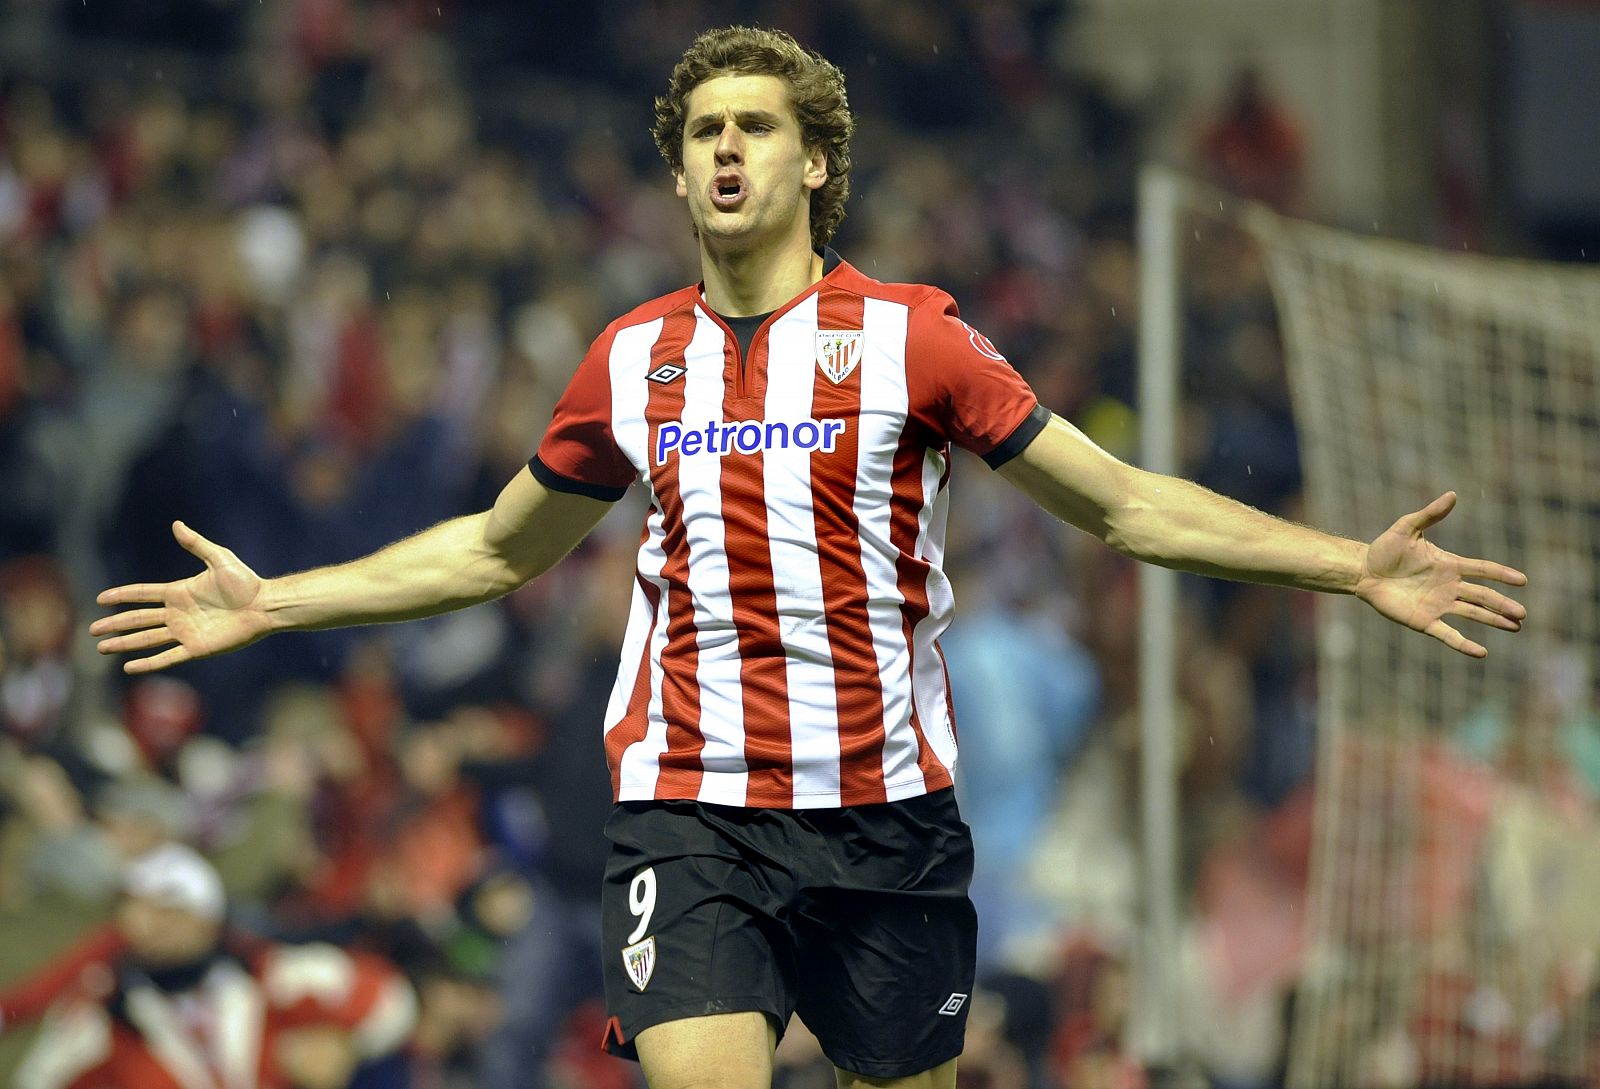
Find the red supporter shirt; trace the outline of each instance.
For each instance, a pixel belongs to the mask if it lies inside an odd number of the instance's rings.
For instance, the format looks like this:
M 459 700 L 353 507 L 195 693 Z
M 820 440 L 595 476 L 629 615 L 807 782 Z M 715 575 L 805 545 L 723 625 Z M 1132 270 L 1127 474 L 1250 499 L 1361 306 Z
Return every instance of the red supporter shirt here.
M 615 501 L 637 480 L 649 494 L 629 623 L 605 722 L 605 745 L 617 800 L 680 799 L 755 807 L 803 808 L 866 804 L 913 797 L 951 785 L 957 747 L 946 676 L 937 640 L 950 621 L 954 598 L 942 566 L 951 443 L 966 448 L 997 467 L 1031 442 L 1049 418 L 1028 385 L 983 336 L 960 320 L 954 300 L 933 287 L 873 281 L 829 252 L 823 279 L 763 321 L 744 359 L 736 337 L 692 287 L 645 304 L 609 326 L 590 348 L 565 392 L 530 468 L 546 487 Z
M 278 1041 L 296 1029 L 329 1028 L 345 1031 L 360 1061 L 389 1054 L 405 1046 L 415 1026 L 418 1003 L 409 985 L 386 961 L 320 944 L 293 946 L 260 944 L 246 959 L 220 958 L 194 988 L 173 995 L 132 973 L 114 995 L 88 977 L 53 1009 L 31 1049 L 14 1074 L 16 1089 L 292 1089 L 285 1071 L 279 1067 Z

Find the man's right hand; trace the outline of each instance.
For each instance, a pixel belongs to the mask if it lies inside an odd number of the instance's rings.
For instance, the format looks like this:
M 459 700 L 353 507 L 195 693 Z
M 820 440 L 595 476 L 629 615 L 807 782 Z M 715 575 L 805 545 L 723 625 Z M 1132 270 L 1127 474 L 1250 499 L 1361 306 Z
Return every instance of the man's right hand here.
M 102 637 L 96 647 L 103 654 L 138 652 L 168 646 L 158 653 L 128 660 L 122 667 L 127 674 L 141 674 L 241 648 L 267 635 L 270 629 L 259 602 L 264 581 L 230 550 L 211 542 L 180 521 L 173 524 L 173 534 L 180 545 L 203 562 L 206 568 L 195 576 L 176 582 L 128 584 L 103 591 L 96 600 L 102 606 L 137 606 L 97 620 L 90 627 L 90 634 Z

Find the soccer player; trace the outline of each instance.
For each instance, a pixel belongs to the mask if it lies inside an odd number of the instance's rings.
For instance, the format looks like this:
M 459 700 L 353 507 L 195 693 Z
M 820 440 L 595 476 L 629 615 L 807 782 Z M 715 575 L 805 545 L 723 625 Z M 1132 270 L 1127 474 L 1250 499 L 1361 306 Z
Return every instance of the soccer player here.
M 603 732 L 615 793 L 603 911 L 611 1050 L 638 1058 L 653 1089 L 768 1086 L 775 1038 L 795 1010 L 818 1037 L 844 1085 L 953 1087 L 972 987 L 975 917 L 967 892 L 972 846 L 953 799 L 954 735 L 937 641 L 954 604 L 941 562 L 951 444 L 971 449 L 1047 510 L 1130 556 L 1187 571 L 1358 596 L 1384 615 L 1474 657 L 1486 652 L 1447 623 L 1452 616 L 1515 632 L 1525 609 L 1474 578 L 1523 585 L 1519 571 L 1442 551 L 1423 537 L 1455 504 L 1448 492 L 1365 545 L 1276 519 L 1187 483 L 1122 464 L 1044 408 L 989 340 L 961 321 L 951 297 L 930 286 L 876 283 L 828 250 L 848 192 L 852 124 L 840 71 L 779 32 L 731 27 L 702 34 L 674 69 L 654 129 L 699 242 L 703 282 L 647 303 L 609 325 L 582 360 L 533 459 L 485 512 L 451 520 L 350 563 L 263 580 L 233 553 L 179 522 L 173 532 L 205 569 L 183 582 L 119 586 L 99 596 L 105 606 L 135 606 L 94 623 L 102 653 L 154 651 L 124 665 L 138 674 L 244 646 L 272 632 L 404 620 L 494 599 L 546 571 L 637 481 L 649 495 L 629 625 Z

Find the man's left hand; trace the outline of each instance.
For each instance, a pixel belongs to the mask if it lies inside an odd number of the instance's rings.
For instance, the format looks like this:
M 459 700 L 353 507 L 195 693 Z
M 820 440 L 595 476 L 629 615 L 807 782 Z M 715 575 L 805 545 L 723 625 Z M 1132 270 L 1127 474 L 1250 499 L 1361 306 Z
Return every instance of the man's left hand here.
M 1419 511 L 1403 516 L 1368 546 L 1355 594 L 1385 617 L 1437 639 L 1461 653 L 1482 659 L 1488 651 L 1446 623 L 1445 617 L 1458 617 L 1508 631 L 1519 631 L 1527 610 L 1520 603 L 1486 586 L 1467 581 L 1471 579 L 1489 579 L 1513 586 L 1524 586 L 1528 580 L 1521 571 L 1487 560 L 1462 557 L 1439 548 L 1424 538 L 1424 532 L 1442 520 L 1455 506 L 1457 494 L 1448 491 Z

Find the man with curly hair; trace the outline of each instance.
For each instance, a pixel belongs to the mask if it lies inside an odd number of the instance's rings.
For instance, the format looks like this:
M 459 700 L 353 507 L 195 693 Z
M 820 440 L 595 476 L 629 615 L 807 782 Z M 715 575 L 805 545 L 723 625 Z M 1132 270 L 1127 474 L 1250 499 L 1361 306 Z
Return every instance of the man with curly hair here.
M 973 451 L 1050 512 L 1133 557 L 1195 572 L 1360 596 L 1383 614 L 1473 656 L 1485 653 L 1444 621 L 1450 615 L 1516 631 L 1523 607 L 1468 577 L 1524 582 L 1514 569 L 1437 550 L 1422 533 L 1451 510 L 1453 493 L 1400 520 L 1369 545 L 1281 521 L 1182 481 L 1118 462 L 1044 407 L 990 341 L 960 320 L 953 299 L 933 286 L 877 283 L 828 249 L 848 193 L 852 123 L 840 71 L 781 32 L 735 27 L 703 33 L 683 56 L 656 108 L 655 134 L 698 238 L 703 281 L 640 306 L 605 329 L 581 362 L 534 457 L 487 511 L 443 523 L 354 562 L 267 580 L 181 522 L 173 532 L 206 568 L 183 582 L 123 586 L 101 594 L 101 604 L 140 606 L 95 622 L 102 653 L 164 649 L 125 664 L 135 674 L 238 648 L 275 631 L 411 619 L 494 599 L 548 570 L 636 483 L 648 496 L 629 625 L 603 731 L 615 796 L 603 908 L 611 1050 L 639 1059 L 653 1089 L 768 1087 L 775 1043 L 794 1012 L 814 1031 L 844 1086 L 953 1087 L 973 983 L 976 916 L 967 895 L 972 843 L 952 797 L 956 742 L 938 641 L 954 605 L 941 563 L 952 444 Z

